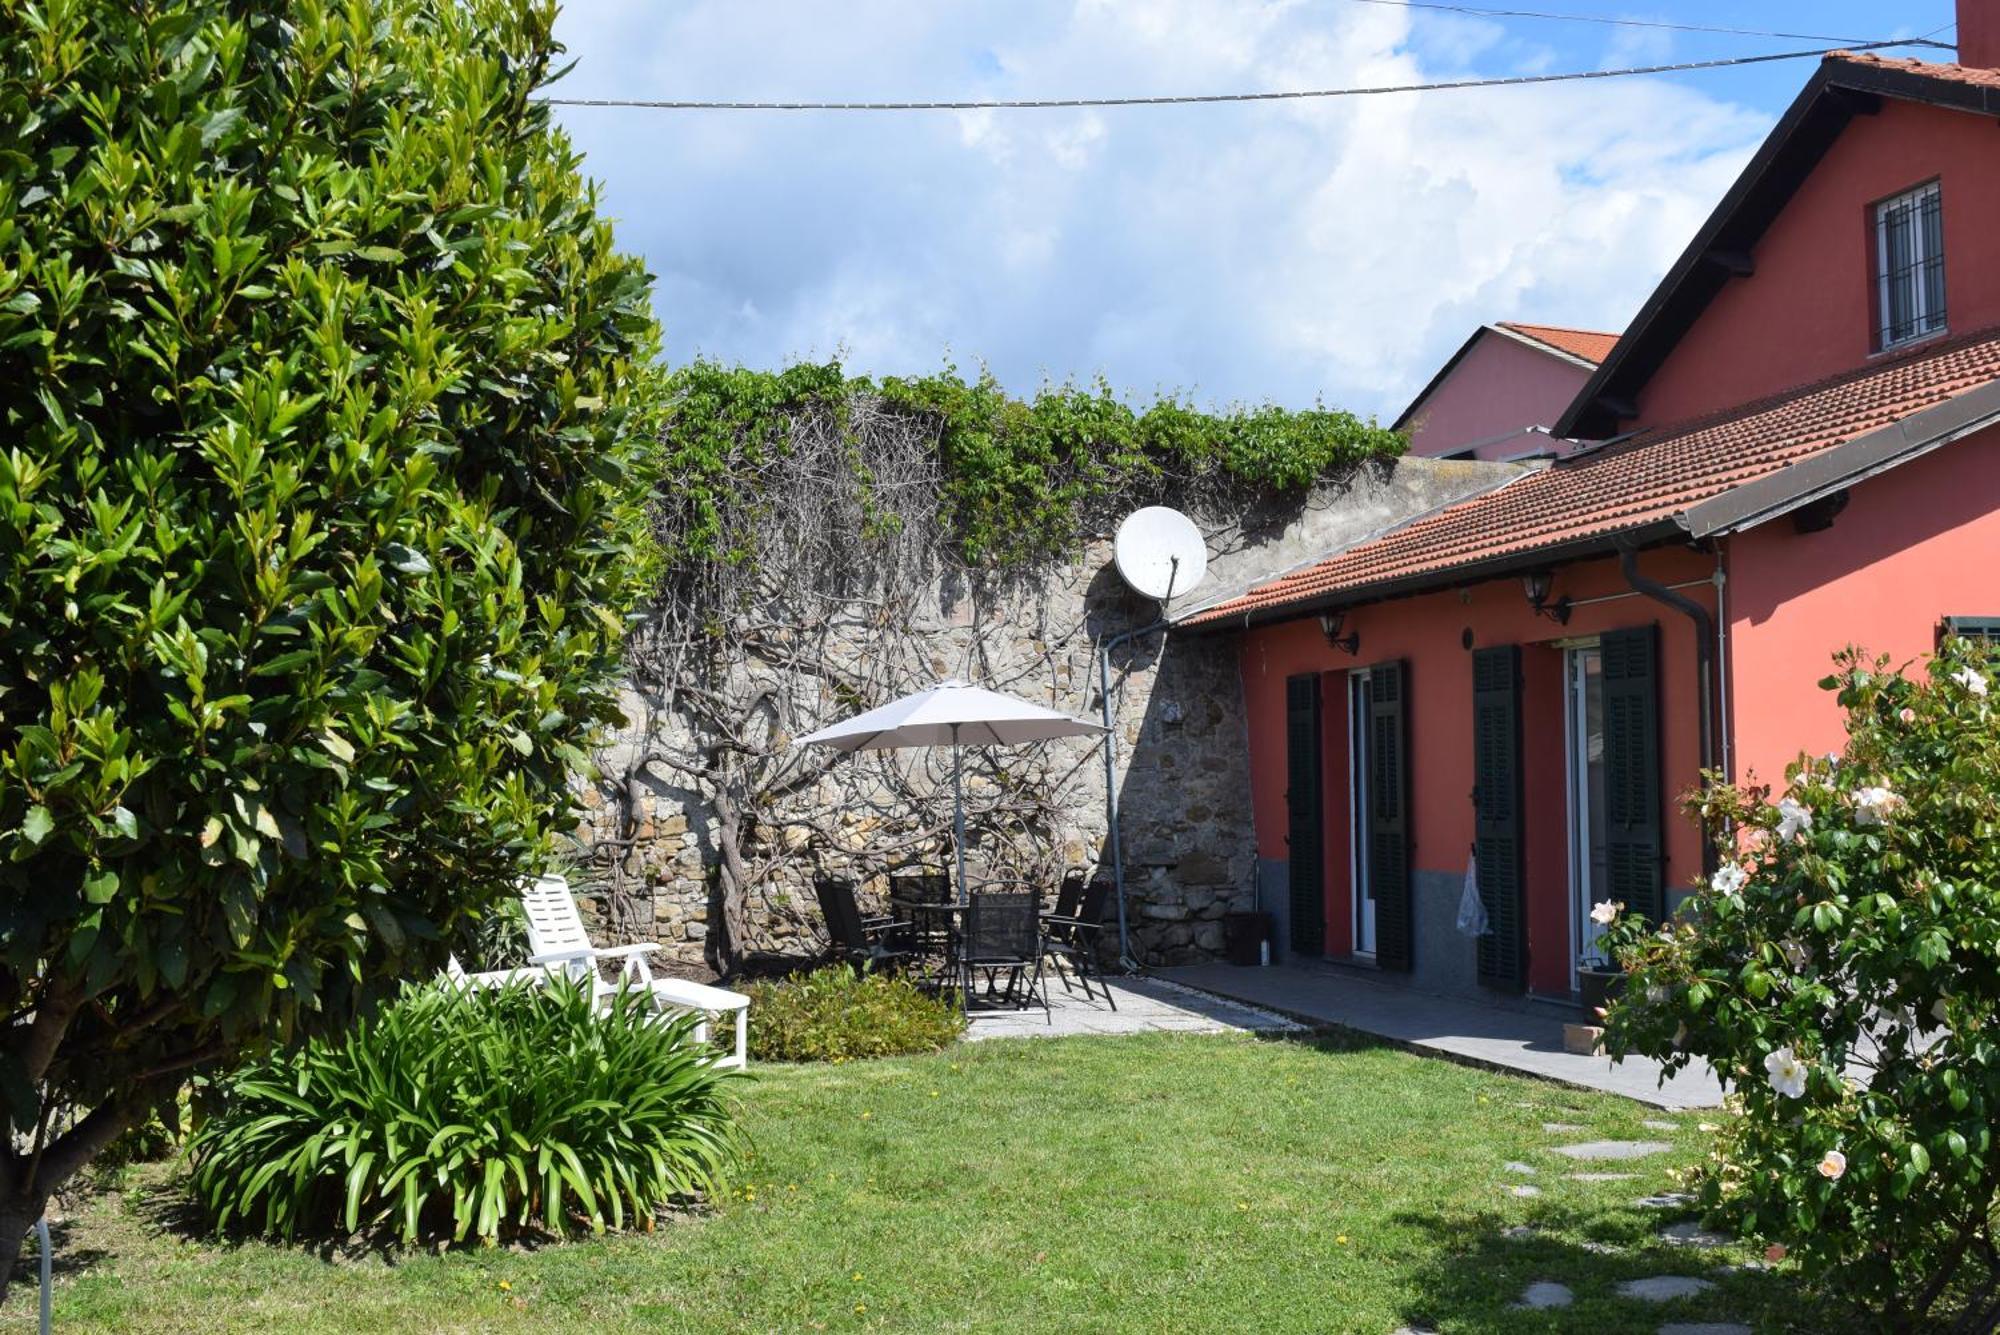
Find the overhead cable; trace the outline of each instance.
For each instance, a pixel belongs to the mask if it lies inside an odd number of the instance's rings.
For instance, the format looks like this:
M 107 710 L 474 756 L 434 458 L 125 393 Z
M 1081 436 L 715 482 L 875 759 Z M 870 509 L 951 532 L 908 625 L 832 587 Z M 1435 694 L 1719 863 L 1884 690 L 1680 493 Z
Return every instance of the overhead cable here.
M 555 106 L 694 111 L 813 112 L 910 112 L 1106 108 L 1275 102 L 1540 85 L 1564 82 L 1681 73 L 1817 58 L 1839 51 L 1857 52 L 1912 45 L 1938 45 L 1919 39 L 1896 39 L 1832 47 L 1622 68 L 1324 89 L 1118 97 L 880 101 L 730 100 L 551 97 L 538 99 Z

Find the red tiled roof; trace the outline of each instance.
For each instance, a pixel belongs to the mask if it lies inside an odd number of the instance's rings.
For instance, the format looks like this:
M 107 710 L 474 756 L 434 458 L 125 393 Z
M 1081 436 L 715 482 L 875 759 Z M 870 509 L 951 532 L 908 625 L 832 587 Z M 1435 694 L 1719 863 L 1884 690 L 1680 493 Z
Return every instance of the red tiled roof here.
M 1871 53 L 1836 51 L 1824 57 L 1826 63 L 1878 68 L 1987 88 L 2000 88 L 2000 70 L 1995 69 L 1881 56 Z
M 1497 327 L 1595 365 L 1603 361 L 1620 337 L 1616 334 L 1562 327 L 1503 321 L 1497 323 Z
M 1498 487 L 1409 522 L 1375 539 L 1258 586 L 1180 623 L 1190 627 L 1280 612 L 1292 607 L 1358 600 L 1387 585 L 1402 593 L 1434 574 L 1442 585 L 1454 571 L 1600 540 L 1666 520 L 1696 504 L 2000 378 L 2000 328 L 1913 350 L 1904 356 L 1683 424 L 1657 428 L 1603 447 L 1586 447 Z

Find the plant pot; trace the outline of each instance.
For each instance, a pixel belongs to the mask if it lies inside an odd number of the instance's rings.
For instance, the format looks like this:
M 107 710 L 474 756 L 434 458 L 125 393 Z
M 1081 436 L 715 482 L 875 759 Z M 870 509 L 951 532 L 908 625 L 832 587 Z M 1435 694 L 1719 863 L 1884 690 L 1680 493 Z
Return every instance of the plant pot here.
M 1627 978 L 1622 969 L 1579 967 L 1578 982 L 1580 1001 L 1589 1023 L 1599 1023 L 1598 1008 L 1606 1008 L 1621 995 Z

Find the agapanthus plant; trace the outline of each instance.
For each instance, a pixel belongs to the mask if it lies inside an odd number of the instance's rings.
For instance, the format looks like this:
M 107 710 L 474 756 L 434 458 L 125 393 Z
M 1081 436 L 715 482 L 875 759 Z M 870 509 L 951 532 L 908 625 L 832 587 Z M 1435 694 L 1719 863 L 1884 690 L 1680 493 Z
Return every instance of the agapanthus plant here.
M 1706 1061 L 1731 1085 L 1732 1116 L 1698 1182 L 1702 1203 L 1729 1225 L 1866 1303 L 1891 1330 L 2000 1328 L 2000 1255 L 1994 1229 L 2000 1165 L 1993 1138 L 2000 1100 L 2000 705 L 1987 699 L 1995 664 L 1984 647 L 1953 640 L 1924 669 L 1899 671 L 1849 650 L 1821 686 L 1838 692 L 1849 739 L 1840 754 L 1797 760 L 1778 789 L 1715 783 L 1687 801 L 1717 844 L 1718 867 L 1665 925 L 1620 916 L 1605 939 L 1631 977 L 1607 1021 L 1610 1050 L 1659 1058 L 1670 1071 Z

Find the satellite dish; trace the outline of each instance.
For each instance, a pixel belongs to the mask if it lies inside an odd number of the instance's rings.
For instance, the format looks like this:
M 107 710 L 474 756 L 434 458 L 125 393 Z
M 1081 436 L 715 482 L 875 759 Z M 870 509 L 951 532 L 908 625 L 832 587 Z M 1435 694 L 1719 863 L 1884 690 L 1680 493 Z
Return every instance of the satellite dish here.
M 1167 507 L 1145 507 L 1129 515 L 1120 525 L 1114 538 L 1114 560 L 1121 577 L 1137 593 L 1158 600 L 1189 593 L 1205 577 L 1207 561 L 1206 544 L 1201 532 L 1185 514 Z

